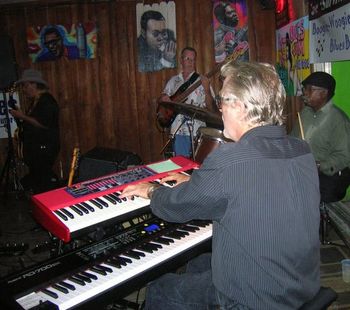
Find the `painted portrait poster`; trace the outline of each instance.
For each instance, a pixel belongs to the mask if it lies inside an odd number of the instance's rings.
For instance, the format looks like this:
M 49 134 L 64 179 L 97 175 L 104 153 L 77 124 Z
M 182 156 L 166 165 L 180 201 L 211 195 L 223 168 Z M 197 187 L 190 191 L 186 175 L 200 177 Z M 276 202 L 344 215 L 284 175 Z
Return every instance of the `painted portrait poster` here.
M 302 96 L 301 81 L 310 74 L 309 53 L 309 26 L 308 17 L 305 16 L 281 28 L 276 31 L 276 38 L 277 56 L 276 67 L 280 77 L 285 87 L 288 96 Z
M 223 1 L 213 0 L 213 15 L 215 54 L 215 62 L 220 63 L 224 61 L 229 57 L 243 61 L 249 61 L 248 28 L 247 4 L 245 0 L 237 0 Z
M 87 22 L 68 25 L 48 25 L 31 27 L 27 28 L 27 39 L 29 55 L 33 63 L 44 61 L 53 61 L 61 58 L 72 59 L 88 59 L 95 58 L 96 53 L 97 37 L 96 25 L 92 22 Z
M 138 72 L 152 72 L 164 69 L 176 67 L 176 17 L 175 2 L 170 1 L 157 4 L 149 5 L 145 5 L 139 2 L 136 6 L 137 28 L 138 65 Z

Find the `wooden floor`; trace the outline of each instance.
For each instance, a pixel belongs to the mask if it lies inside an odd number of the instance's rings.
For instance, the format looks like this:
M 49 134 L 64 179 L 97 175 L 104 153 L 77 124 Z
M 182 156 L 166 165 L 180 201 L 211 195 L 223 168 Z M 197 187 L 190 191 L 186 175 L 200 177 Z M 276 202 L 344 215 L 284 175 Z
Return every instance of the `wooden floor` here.
M 7 197 L 1 196 L 0 219 L 0 277 L 4 277 L 10 274 L 17 273 L 22 270 L 49 259 L 57 255 L 58 249 L 57 244 L 57 240 L 48 232 L 35 222 L 32 216 L 32 206 L 28 197 L 10 193 Z M 350 254 L 347 248 L 336 245 L 321 245 L 321 277 L 322 285 L 332 287 L 339 295 L 338 300 L 328 309 L 350 309 L 350 284 L 342 282 L 340 261 L 346 257 L 350 257 Z M 138 291 L 126 298 L 141 305 L 144 297 L 144 289 L 140 295 Z M 342 244 L 337 235 L 331 230 L 329 235 L 329 239 Z M 110 310 L 117 309 L 136 309 L 127 307 L 123 308 L 113 304 L 105 308 Z

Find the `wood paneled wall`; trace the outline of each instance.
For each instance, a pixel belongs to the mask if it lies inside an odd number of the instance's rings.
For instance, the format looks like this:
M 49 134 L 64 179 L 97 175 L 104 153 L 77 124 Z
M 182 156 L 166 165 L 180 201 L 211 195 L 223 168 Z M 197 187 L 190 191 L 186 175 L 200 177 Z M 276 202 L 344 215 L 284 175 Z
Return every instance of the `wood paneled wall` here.
M 78 144 L 83 154 L 97 145 L 138 153 L 145 163 L 152 162 L 161 158 L 160 152 L 167 138 L 155 127 L 155 101 L 161 92 L 166 82 L 179 69 L 169 69 L 153 73 L 138 73 L 137 67 L 136 22 L 136 1 L 130 0 L 114 1 L 48 1 L 37 4 L 1 6 L 0 11 L 0 32 L 11 36 L 14 42 L 15 51 L 19 72 L 30 67 L 41 70 L 60 106 L 61 143 L 62 147 L 58 161 L 62 161 L 64 176 L 68 174 L 72 149 Z M 98 26 L 98 41 L 97 58 L 90 60 L 67 60 L 63 59 L 53 62 L 31 63 L 27 53 L 26 38 L 26 27 L 35 25 L 75 23 L 94 20 Z M 214 67 L 213 31 L 212 24 L 212 0 L 175 0 L 176 5 L 177 53 L 185 46 L 192 46 L 198 50 L 197 70 L 202 73 L 210 72 Z M 250 59 L 275 63 L 275 16 L 273 10 L 263 10 L 258 0 L 247 0 L 249 12 L 249 27 Z M 7 143 L 4 138 L 0 143 L 0 151 L 3 163 Z M 219 90 L 219 83 L 216 75 L 212 80 L 215 91 Z M 152 1 L 144 1 L 145 4 Z

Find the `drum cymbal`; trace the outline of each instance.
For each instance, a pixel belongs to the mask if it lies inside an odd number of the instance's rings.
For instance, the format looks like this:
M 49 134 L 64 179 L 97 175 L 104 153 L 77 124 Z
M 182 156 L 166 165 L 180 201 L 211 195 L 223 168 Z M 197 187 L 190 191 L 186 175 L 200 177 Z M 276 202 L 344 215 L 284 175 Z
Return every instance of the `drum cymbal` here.
M 177 113 L 185 115 L 190 117 L 196 119 L 200 120 L 204 122 L 207 122 L 220 126 L 223 124 L 222 119 L 220 115 L 199 107 L 189 104 L 177 102 L 167 101 L 161 101 L 163 102 L 158 103 L 166 108 L 173 110 Z

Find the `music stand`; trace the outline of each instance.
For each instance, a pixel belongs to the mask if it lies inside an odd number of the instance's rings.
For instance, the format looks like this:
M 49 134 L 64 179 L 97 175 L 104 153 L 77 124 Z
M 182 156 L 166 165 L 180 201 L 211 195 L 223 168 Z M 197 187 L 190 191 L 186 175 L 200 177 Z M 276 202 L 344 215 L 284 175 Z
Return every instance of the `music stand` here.
M 3 167 L 0 178 L 0 188 L 4 184 L 3 191 L 3 195 L 6 200 L 9 188 L 10 176 L 12 177 L 13 187 L 14 191 L 17 193 L 24 190 L 20 182 L 18 177 L 16 165 L 14 148 L 13 144 L 9 114 L 8 103 L 5 90 L 2 90 L 3 97 L 4 101 L 4 105 L 5 123 L 3 127 L 5 127 L 8 135 L 8 139 L 7 156 Z

